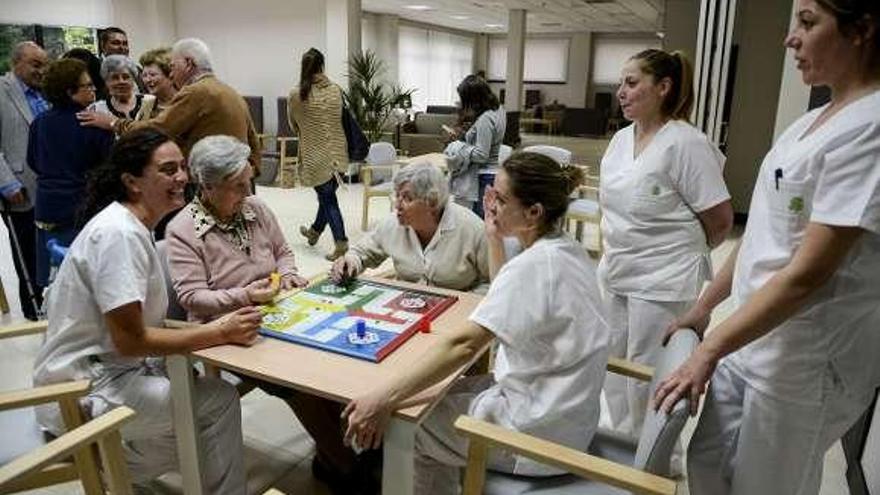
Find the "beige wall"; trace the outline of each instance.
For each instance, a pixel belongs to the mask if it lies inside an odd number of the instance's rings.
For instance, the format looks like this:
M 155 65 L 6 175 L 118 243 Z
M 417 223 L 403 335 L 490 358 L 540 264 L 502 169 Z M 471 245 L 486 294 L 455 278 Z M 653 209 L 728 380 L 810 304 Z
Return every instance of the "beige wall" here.
M 592 106 L 592 100 L 587 105 L 587 97 L 589 90 L 591 48 L 591 33 L 587 32 L 550 35 L 532 34 L 526 38 L 556 38 L 565 37 L 569 39 L 569 49 L 567 71 L 567 82 L 562 84 L 523 83 L 524 90 L 537 89 L 541 91 L 544 103 L 548 104 L 555 100 L 569 107 L 579 107 Z M 496 95 L 504 87 L 504 83 L 489 83 Z M 499 39 L 505 36 L 498 36 Z
M 764 156 L 769 150 L 773 138 L 785 50 L 782 44 L 788 28 L 791 8 L 791 3 L 776 1 L 747 1 L 739 3 L 733 42 L 739 46 L 728 141 L 728 157 L 725 169 L 725 175 L 735 211 L 739 213 L 747 213 L 757 173 Z
M 666 0 L 666 7 L 664 19 L 664 31 L 663 48 L 668 51 L 679 50 L 686 53 L 693 63 L 695 57 L 700 6 L 700 0 Z

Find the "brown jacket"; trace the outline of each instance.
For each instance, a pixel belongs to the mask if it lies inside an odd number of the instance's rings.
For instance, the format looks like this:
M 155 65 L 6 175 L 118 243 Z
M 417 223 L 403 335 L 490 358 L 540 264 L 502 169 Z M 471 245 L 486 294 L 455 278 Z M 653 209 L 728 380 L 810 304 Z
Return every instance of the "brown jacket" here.
M 298 87 L 291 91 L 288 101 L 288 112 L 291 128 L 295 129 L 299 137 L 299 161 L 301 165 L 301 179 L 304 186 L 313 187 L 324 183 L 331 179 L 334 171 L 343 172 L 347 171 L 348 163 L 347 143 L 341 121 L 343 104 L 341 89 L 323 74 L 317 74 L 306 102 L 300 100 Z
M 159 128 L 170 134 L 181 147 L 186 157 L 194 144 L 204 137 L 214 135 L 227 135 L 235 137 L 251 147 L 249 161 L 253 168 L 255 176 L 259 174 L 260 166 L 260 144 L 246 103 L 236 90 L 221 81 L 211 74 L 206 74 L 181 89 L 165 109 L 155 118 L 137 122 L 121 118 L 116 124 L 114 130 L 119 134 L 132 130 L 150 126 Z

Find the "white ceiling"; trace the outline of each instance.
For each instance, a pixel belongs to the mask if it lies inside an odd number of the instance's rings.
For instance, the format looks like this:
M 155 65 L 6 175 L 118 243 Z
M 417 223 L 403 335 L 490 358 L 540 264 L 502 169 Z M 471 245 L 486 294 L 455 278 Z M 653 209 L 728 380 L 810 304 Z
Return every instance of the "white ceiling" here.
M 584 31 L 613 32 L 656 32 L 662 30 L 663 15 L 665 0 L 362 0 L 362 10 L 370 12 L 394 14 L 406 19 L 475 32 L 492 33 L 503 33 L 507 31 L 508 10 L 516 8 L 527 9 L 527 33 L 546 33 Z M 413 10 L 405 7 L 412 5 L 428 6 L 431 10 Z

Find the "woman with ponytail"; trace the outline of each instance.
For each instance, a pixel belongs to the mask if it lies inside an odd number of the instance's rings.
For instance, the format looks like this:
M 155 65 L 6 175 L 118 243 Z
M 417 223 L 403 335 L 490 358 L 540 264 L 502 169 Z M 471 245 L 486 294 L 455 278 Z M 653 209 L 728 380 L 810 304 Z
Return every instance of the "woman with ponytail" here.
M 458 494 L 460 470 L 466 465 L 467 440 L 456 433 L 452 423 L 462 413 L 586 452 L 599 420 L 599 399 L 608 353 L 609 332 L 601 314 L 601 302 L 594 269 L 581 246 L 561 233 L 561 222 L 569 203 L 569 195 L 584 178 L 576 167 L 561 168 L 554 160 L 536 153 L 515 153 L 502 165 L 484 200 L 485 223 L 492 265 L 500 267 L 485 298 L 462 326 L 442 336 L 416 367 L 349 403 L 344 412 L 350 423 L 345 437 L 363 447 L 378 447 L 391 412 L 411 402 L 410 398 L 469 362 L 496 337 L 499 344 L 493 373 L 463 378 L 456 384 L 416 431 L 414 493 L 428 495 Z M 501 450 L 491 450 L 488 467 L 503 472 L 539 476 L 560 473 L 554 469 Z M 515 236 L 524 250 L 504 264 L 502 237 Z
M 79 402 L 89 417 L 96 417 L 125 404 L 138 414 L 122 430 L 127 461 L 137 494 L 161 474 L 178 469 L 170 394 L 170 383 L 160 356 L 185 353 L 207 347 L 226 344 L 251 345 L 256 339 L 261 316 L 254 307 L 244 307 L 208 323 L 182 331 L 163 328 L 168 302 L 162 264 L 150 233 L 161 218 L 184 205 L 183 190 L 188 178 L 181 150 L 167 134 L 149 127 L 125 134 L 112 147 L 108 161 L 91 175 L 84 215 L 90 217 L 73 242 L 47 294 L 48 329 L 35 363 L 34 381 L 37 386 L 86 379 L 92 382 L 90 393 Z M 235 388 L 219 379 L 201 378 L 195 381 L 194 403 L 198 438 L 205 449 L 205 493 L 232 495 L 246 493 L 239 399 Z M 58 435 L 65 430 L 57 407 L 42 407 L 37 409 L 38 421 L 48 430 Z
M 605 298 L 607 320 L 612 332 L 612 355 L 650 366 L 655 366 L 666 326 L 690 307 L 705 281 L 712 278 L 709 251 L 721 243 L 732 226 L 732 208 L 722 172 L 724 157 L 705 135 L 687 121 L 693 104 L 692 71 L 689 61 L 682 53 L 650 49 L 636 54 L 623 67 L 620 87 L 617 94 L 624 116 L 633 123 L 615 134 L 601 162 L 600 197 L 603 213 L 602 225 L 604 252 L 598 271 Z M 612 426 L 619 431 L 638 437 L 648 403 L 649 385 L 609 374 L 605 386 Z
M 341 212 L 336 195 L 339 173 L 347 171 L 349 161 L 346 138 L 342 125 L 343 98 L 341 88 L 332 82 L 324 73 L 324 55 L 315 48 L 311 48 L 303 55 L 301 63 L 300 84 L 290 92 L 288 103 L 288 114 L 291 126 L 299 137 L 298 152 L 302 185 L 315 188 L 318 201 L 318 209 L 315 220 L 310 227 L 300 226 L 300 232 L 307 240 L 310 246 L 315 245 L 328 223 L 335 242 L 335 250 L 325 257 L 332 262 L 347 252 L 348 244 Z

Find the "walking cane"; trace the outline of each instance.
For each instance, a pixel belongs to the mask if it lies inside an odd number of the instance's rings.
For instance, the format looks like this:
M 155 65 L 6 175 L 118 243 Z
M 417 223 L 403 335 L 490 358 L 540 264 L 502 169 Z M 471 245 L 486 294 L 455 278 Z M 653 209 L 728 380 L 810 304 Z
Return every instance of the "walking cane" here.
M 21 272 L 24 279 L 28 294 L 36 315 L 38 319 L 45 319 L 45 315 L 37 301 L 36 294 L 31 279 L 27 264 L 23 255 L 19 241 L 14 227 L 12 223 L 11 215 L 3 215 L 4 224 L 7 228 L 12 247 L 13 254 L 17 259 L 22 268 Z M 9 214 L 13 213 L 5 198 L 0 197 L 4 210 Z

